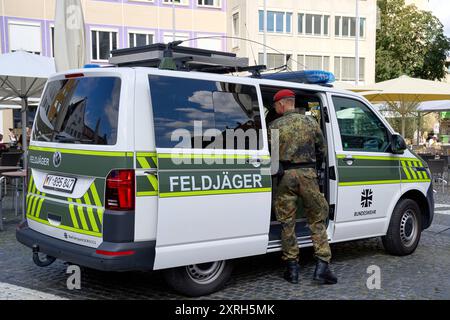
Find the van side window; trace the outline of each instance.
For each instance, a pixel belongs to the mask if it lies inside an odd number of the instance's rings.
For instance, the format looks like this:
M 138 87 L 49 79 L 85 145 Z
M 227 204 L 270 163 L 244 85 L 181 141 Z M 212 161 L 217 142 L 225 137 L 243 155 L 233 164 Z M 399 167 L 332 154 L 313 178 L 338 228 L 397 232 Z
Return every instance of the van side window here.
M 260 134 L 261 122 L 259 115 L 259 106 L 256 87 L 237 84 L 211 81 L 152 75 L 149 78 L 155 126 L 156 142 L 158 148 L 180 148 L 254 150 L 262 147 L 257 135 L 254 140 L 250 137 L 249 131 Z M 235 135 L 245 136 L 244 139 L 235 138 Z
M 340 131 L 343 149 L 345 151 L 385 152 L 387 151 L 390 144 L 389 139 L 389 134 L 387 129 L 378 117 L 364 104 L 359 101 L 352 99 L 340 97 L 333 97 L 333 101 Z

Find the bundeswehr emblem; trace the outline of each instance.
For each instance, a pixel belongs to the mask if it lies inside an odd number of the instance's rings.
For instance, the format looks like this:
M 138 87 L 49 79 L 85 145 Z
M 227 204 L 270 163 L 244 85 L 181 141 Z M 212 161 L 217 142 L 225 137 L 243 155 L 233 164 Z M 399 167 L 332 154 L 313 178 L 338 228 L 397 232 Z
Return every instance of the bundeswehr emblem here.
M 362 191 L 361 198 L 361 206 L 364 208 L 368 208 L 372 206 L 373 200 L 373 191 L 369 189 L 366 189 Z

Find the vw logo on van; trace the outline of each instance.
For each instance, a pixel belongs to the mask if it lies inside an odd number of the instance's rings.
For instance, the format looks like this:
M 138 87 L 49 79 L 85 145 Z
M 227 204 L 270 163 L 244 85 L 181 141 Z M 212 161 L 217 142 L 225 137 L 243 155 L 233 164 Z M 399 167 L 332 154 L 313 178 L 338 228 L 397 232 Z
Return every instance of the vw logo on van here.
M 61 163 L 62 157 L 61 153 L 59 152 L 55 152 L 53 156 L 53 164 L 55 167 L 59 167 Z

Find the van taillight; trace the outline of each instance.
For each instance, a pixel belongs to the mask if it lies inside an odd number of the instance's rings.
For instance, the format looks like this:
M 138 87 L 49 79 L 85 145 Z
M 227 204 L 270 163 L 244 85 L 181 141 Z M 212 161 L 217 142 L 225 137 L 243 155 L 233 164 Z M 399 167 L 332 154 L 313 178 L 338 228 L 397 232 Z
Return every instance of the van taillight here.
M 105 205 L 106 209 L 117 211 L 127 211 L 135 209 L 135 174 L 134 170 L 113 170 L 109 175 L 106 180 L 106 190 L 105 194 L 106 198 Z

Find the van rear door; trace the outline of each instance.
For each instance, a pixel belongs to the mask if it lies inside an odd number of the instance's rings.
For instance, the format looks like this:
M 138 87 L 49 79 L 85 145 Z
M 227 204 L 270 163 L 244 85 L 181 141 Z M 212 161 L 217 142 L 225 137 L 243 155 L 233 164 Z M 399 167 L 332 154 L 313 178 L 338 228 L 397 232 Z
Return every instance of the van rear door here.
M 77 244 L 97 248 L 103 240 L 105 233 L 104 224 L 105 204 L 105 182 L 108 175 L 115 169 L 133 169 L 134 165 L 132 149 L 133 137 L 131 133 L 127 134 L 119 128 L 125 128 L 130 118 L 126 107 L 122 107 L 126 101 L 134 101 L 128 92 L 135 80 L 131 71 L 84 70 L 80 73 L 57 76 L 49 80 L 36 116 L 29 153 L 30 176 L 28 185 L 27 206 L 27 217 L 30 228 L 49 236 Z

